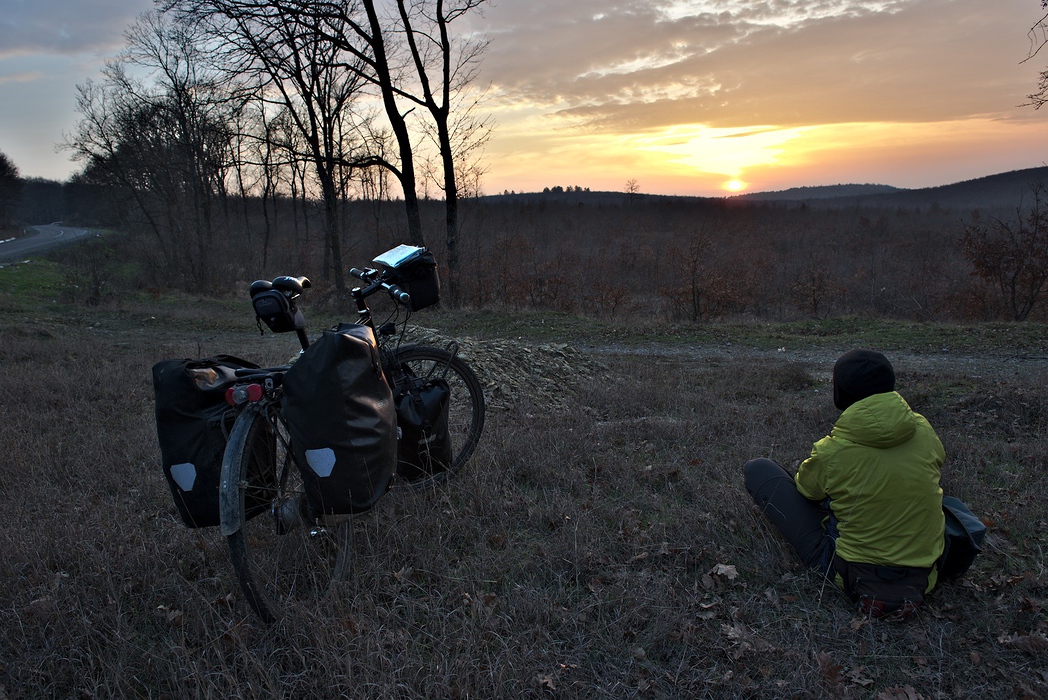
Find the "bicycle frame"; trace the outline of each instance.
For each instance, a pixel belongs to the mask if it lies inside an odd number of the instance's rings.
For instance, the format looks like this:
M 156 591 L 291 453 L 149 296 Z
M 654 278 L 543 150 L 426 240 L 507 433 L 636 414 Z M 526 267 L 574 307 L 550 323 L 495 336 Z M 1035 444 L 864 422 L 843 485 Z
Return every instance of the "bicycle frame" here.
M 292 427 L 283 411 L 284 374 L 292 368 L 288 366 L 236 370 L 237 381 L 226 398 L 238 413 L 229 434 L 219 477 L 220 532 L 227 538 L 234 569 L 249 606 L 266 622 L 273 622 L 280 615 L 281 601 L 293 592 L 281 573 L 313 569 L 334 581 L 344 580 L 352 561 L 352 513 L 332 515 L 315 512 L 308 502 L 300 479 L 302 468 L 292 449 Z M 395 403 L 402 398 L 408 408 L 402 417 L 398 412 L 397 470 L 404 484 L 413 488 L 431 488 L 455 475 L 469 459 L 479 439 L 484 421 L 483 387 L 471 368 L 458 355 L 458 343 L 450 340 L 445 348 L 400 343 L 413 310 L 410 295 L 391 281 L 397 279 L 387 271 L 350 269 L 364 284 L 349 291 L 357 309 L 357 323 L 369 328 L 379 346 L 380 360 Z M 253 301 L 259 293 L 268 304 L 255 305 L 256 316 L 274 332 L 296 331 L 303 352 L 311 346 L 305 331 L 305 319 L 294 300 L 310 285 L 308 278 L 283 276 L 270 282 L 256 281 L 251 288 Z M 367 298 L 380 291 L 388 292 L 399 308 L 377 325 Z M 272 476 L 256 483 L 258 473 Z M 399 306 L 406 307 L 406 315 L 400 316 Z

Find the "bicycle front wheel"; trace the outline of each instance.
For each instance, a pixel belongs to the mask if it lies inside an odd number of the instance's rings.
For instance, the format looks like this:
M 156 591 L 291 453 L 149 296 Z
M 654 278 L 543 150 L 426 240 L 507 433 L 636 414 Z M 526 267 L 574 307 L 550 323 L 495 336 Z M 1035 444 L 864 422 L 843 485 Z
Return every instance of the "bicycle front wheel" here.
M 343 581 L 350 573 L 352 558 L 352 523 L 346 518 L 328 523 L 311 517 L 298 468 L 291 453 L 287 426 L 274 404 L 256 404 L 243 409 L 232 428 L 223 461 L 220 500 L 222 508 L 222 532 L 226 535 L 233 567 L 241 589 L 251 609 L 265 622 L 272 623 L 281 617 L 292 600 L 307 600 L 327 593 L 333 582 Z
M 424 467 L 411 469 L 410 484 L 420 486 L 429 486 L 445 481 L 459 472 L 472 455 L 479 441 L 485 419 L 485 401 L 481 384 L 473 371 L 462 359 L 443 349 L 426 346 L 406 346 L 394 352 L 387 362 L 386 371 L 395 396 L 432 379 L 446 380 L 450 392 L 447 402 L 447 438 L 450 442 L 449 460 L 437 468 Z M 398 472 L 402 471 L 405 465 L 403 458 L 398 465 Z

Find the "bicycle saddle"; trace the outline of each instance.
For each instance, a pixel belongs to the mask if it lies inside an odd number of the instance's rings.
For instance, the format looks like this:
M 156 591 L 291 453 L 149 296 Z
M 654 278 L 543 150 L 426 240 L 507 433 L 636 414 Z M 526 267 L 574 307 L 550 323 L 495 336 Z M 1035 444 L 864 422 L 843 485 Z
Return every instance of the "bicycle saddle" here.
M 289 292 L 293 295 L 301 294 L 305 290 L 312 286 L 310 280 L 304 276 L 297 277 L 285 276 L 278 276 L 272 282 L 272 288 L 285 293 Z
M 263 292 L 273 289 L 285 294 L 285 296 L 296 296 L 312 286 L 310 280 L 306 277 L 278 276 L 272 282 L 265 280 L 257 280 L 251 283 L 249 290 L 250 297 L 253 298 Z

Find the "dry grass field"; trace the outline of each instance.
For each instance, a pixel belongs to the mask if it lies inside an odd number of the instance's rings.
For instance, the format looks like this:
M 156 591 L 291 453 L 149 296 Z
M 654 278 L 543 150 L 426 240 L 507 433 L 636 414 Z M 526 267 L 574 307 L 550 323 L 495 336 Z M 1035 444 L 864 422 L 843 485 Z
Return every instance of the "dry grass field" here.
M 292 601 L 286 618 L 267 628 L 251 616 L 238 590 L 223 543 L 215 532 L 191 531 L 180 525 L 162 476 L 154 427 L 150 366 L 159 359 L 231 353 L 259 361 L 285 358 L 293 339 L 256 334 L 247 307 L 192 301 L 106 308 L 61 307 L 0 286 L 0 698 L 1025 698 L 1048 697 L 1048 486 L 1048 332 L 1039 325 L 942 327 L 865 322 L 779 329 L 720 326 L 681 332 L 592 325 L 563 318 L 542 327 L 529 317 L 435 314 L 417 316 L 422 324 L 474 339 L 465 351 L 494 397 L 480 448 L 462 476 L 435 494 L 395 490 L 356 524 L 356 566 L 352 580 L 322 599 Z M 750 503 L 740 481 L 743 461 L 762 454 L 792 465 L 836 419 L 829 392 L 829 369 L 836 354 L 862 341 L 895 359 L 900 391 L 936 426 L 948 452 L 942 483 L 990 524 L 987 547 L 965 580 L 939 589 L 915 621 L 892 624 L 864 619 L 802 568 Z

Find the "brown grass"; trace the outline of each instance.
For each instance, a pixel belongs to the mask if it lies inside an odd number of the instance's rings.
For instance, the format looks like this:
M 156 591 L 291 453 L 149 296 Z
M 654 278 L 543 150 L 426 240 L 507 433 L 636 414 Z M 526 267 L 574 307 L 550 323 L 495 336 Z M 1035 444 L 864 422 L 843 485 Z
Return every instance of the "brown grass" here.
M 237 589 L 221 538 L 180 526 L 160 471 L 148 370 L 160 358 L 229 352 L 258 360 L 286 356 L 289 339 L 208 328 L 167 330 L 164 323 L 102 314 L 97 326 L 56 315 L 46 319 L 0 317 L 0 450 L 0 698 L 131 697 L 576 698 L 813 697 L 1030 698 L 1048 696 L 1045 550 L 1048 544 L 1044 478 L 1048 405 L 1044 362 L 1025 375 L 976 379 L 948 366 L 914 372 L 898 365 L 901 391 L 936 425 L 949 452 L 942 484 L 992 523 L 987 550 L 964 581 L 938 590 L 918 621 L 901 624 L 865 621 L 801 567 L 751 505 L 740 482 L 742 462 L 766 454 L 787 463 L 802 457 L 835 420 L 822 366 L 699 349 L 690 356 L 606 355 L 604 376 L 565 377 L 563 406 L 522 394 L 489 416 L 482 444 L 464 475 L 437 494 L 395 491 L 356 524 L 356 575 L 332 597 L 293 602 L 289 618 L 269 628 L 252 619 Z

